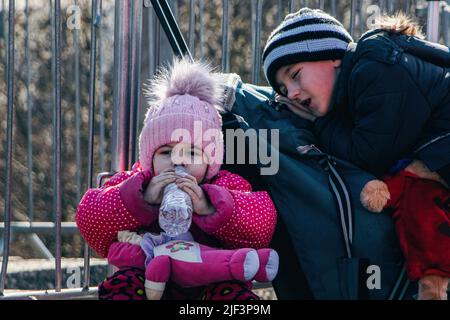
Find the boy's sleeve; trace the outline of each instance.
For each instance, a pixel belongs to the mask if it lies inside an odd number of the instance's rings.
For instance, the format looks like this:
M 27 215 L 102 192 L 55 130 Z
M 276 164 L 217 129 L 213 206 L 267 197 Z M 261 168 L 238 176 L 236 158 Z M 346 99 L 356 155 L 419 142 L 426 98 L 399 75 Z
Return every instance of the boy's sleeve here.
M 376 174 L 384 173 L 399 159 L 415 145 L 429 116 L 430 110 L 429 104 L 406 70 L 401 65 L 387 65 L 380 62 L 366 62 L 360 66 L 356 65 L 349 80 L 349 86 L 352 90 L 352 96 L 354 107 L 352 120 L 335 110 L 325 117 L 319 118 L 314 121 L 314 131 L 317 136 L 324 151 Z M 390 86 L 385 85 L 388 78 Z
M 275 229 L 276 221 L 276 210 L 274 205 L 267 192 L 253 192 L 250 184 L 243 178 L 237 175 L 223 170 L 212 184 L 205 184 L 201 186 L 204 191 L 208 196 L 216 210 L 212 215 L 204 216 L 194 214 L 193 220 L 196 225 L 206 233 L 215 236 L 225 247 L 232 248 L 244 247 L 259 248 L 268 247 L 272 238 Z
M 90 247 L 102 257 L 106 257 L 110 246 L 117 238 L 118 231 L 129 230 L 133 230 L 141 226 L 146 226 L 152 224 L 158 217 L 158 208 L 149 204 L 144 201 L 144 191 L 151 178 L 150 173 L 142 171 L 118 173 L 102 187 L 89 189 L 82 198 L 78 206 L 75 218 L 76 222 L 81 234 Z

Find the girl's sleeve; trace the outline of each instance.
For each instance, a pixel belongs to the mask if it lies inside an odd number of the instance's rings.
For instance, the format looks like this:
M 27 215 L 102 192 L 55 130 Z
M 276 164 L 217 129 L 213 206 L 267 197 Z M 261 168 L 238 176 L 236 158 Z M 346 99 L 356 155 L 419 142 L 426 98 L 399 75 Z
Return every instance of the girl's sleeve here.
M 213 183 L 200 186 L 208 196 L 216 210 L 212 215 L 202 216 L 194 214 L 193 219 L 194 223 L 206 233 L 215 236 L 225 247 L 232 248 L 244 247 L 259 248 L 268 247 L 272 238 L 275 228 L 277 215 L 275 207 L 267 192 L 262 191 L 258 192 L 253 192 L 250 184 L 243 178 L 238 175 L 222 170 Z
M 152 224 L 158 217 L 158 208 L 149 204 L 144 201 L 144 191 L 151 178 L 150 173 L 142 171 L 130 171 L 118 173 L 110 179 L 103 187 L 89 189 L 82 198 L 78 206 L 75 218 L 76 222 L 81 234 L 90 247 L 102 257 L 106 257 L 110 246 L 113 242 L 117 241 L 117 235 L 118 231 L 129 230 L 134 230 L 141 226 L 146 226 Z
M 108 259 L 108 263 L 120 269 L 127 267 L 134 267 L 144 269 L 146 256 L 140 245 L 133 244 L 124 242 L 113 242 L 109 247 L 107 259 Z

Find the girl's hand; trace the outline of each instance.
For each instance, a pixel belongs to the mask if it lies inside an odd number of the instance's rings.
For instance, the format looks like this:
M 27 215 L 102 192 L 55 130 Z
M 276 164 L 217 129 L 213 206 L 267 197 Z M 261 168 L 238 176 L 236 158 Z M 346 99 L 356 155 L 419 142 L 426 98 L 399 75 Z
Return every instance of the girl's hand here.
M 169 184 L 175 182 L 178 177 L 173 169 L 166 169 L 161 172 L 158 176 L 154 176 L 151 180 L 146 189 L 144 193 L 144 200 L 148 203 L 153 205 L 157 205 L 161 204 L 164 188 Z
M 198 185 L 197 180 L 192 175 L 187 175 L 183 177 L 179 177 L 176 181 L 177 186 L 184 191 L 191 197 L 193 205 L 194 212 L 200 215 L 209 215 L 214 213 L 215 209 L 201 187 Z
M 317 117 L 313 114 L 312 114 L 310 110 L 303 106 L 299 103 L 295 101 L 291 100 L 286 97 L 281 96 L 277 94 L 276 95 L 275 100 L 286 105 L 290 111 L 303 118 L 310 121 L 314 121 Z

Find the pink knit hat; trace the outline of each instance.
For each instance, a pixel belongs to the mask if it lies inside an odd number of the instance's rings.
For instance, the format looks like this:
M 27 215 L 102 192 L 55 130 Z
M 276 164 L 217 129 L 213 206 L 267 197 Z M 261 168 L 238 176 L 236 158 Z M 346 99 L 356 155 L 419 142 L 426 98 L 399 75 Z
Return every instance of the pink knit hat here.
M 190 143 L 199 148 L 208 156 L 208 169 L 205 177 L 209 180 L 219 172 L 223 159 L 224 146 L 223 137 L 221 129 L 222 123 L 218 105 L 220 99 L 217 81 L 208 67 L 196 62 L 192 63 L 185 59 L 180 60 L 176 59 L 168 70 L 161 69 L 156 78 L 149 82 L 148 90 L 144 92 L 149 102 L 149 107 L 145 117 L 144 124 L 139 140 L 139 159 L 143 170 L 149 170 L 153 173 L 153 157 L 156 150 L 162 146 L 170 143 L 185 142 Z

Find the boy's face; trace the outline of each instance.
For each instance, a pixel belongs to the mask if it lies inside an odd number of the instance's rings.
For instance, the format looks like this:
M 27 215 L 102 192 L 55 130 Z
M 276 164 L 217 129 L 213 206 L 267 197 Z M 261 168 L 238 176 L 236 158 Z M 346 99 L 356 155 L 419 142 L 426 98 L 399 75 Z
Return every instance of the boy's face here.
M 153 167 L 155 176 L 160 174 L 163 170 L 170 169 L 175 169 L 175 165 L 183 165 L 188 173 L 189 174 L 196 178 L 197 182 L 200 183 L 204 180 L 208 167 L 207 155 L 200 149 L 190 144 L 183 142 L 180 143 L 173 143 L 165 145 L 157 149 L 153 158 Z
M 279 69 L 276 74 L 276 80 L 283 95 L 291 100 L 295 101 L 300 104 L 312 114 L 316 117 L 320 117 L 326 115 L 329 110 L 329 106 L 336 77 L 337 68 L 341 65 L 341 60 L 325 60 L 327 61 L 307 62 L 302 62 L 291 65 L 285 66 Z

